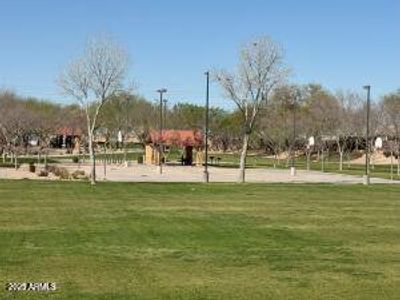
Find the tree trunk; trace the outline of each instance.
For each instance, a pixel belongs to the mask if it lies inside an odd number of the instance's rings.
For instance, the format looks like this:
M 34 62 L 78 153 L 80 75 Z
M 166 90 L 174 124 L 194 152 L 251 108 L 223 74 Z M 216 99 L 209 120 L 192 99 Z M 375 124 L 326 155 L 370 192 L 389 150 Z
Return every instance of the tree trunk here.
M 307 154 L 307 171 L 310 171 L 310 164 L 311 154 L 311 150 L 308 150 L 306 156 Z
M 339 158 L 339 171 L 342 171 L 343 169 L 343 161 L 344 149 L 344 145 L 342 146 L 340 142 L 340 137 L 336 142 L 338 150 Z
M 107 168 L 107 150 L 105 145 L 104 147 L 104 151 L 103 166 L 103 172 L 104 180 L 106 180 Z
M 324 168 L 324 151 L 322 148 L 321 155 L 321 171 L 324 172 L 325 171 Z
M 239 175 L 237 182 L 240 183 L 244 183 L 245 181 L 245 175 L 246 159 L 247 155 L 248 143 L 250 135 L 249 133 L 245 133 L 244 136 L 241 154 L 240 158 L 240 162 Z
M 88 135 L 89 140 L 88 142 L 89 152 L 91 164 L 91 184 L 94 185 L 96 184 L 96 166 L 94 149 L 93 144 L 93 137 L 92 133 L 89 133 L 89 137 Z
M 123 150 L 124 154 L 123 157 L 123 161 L 127 166 L 127 149 L 125 141 L 123 143 Z
M 47 148 L 45 151 L 44 162 L 44 167 L 47 171 L 47 166 L 48 168 L 47 164 L 48 152 Z
M 399 152 L 397 159 L 397 175 L 400 176 L 400 154 Z
M 18 168 L 18 157 L 16 153 L 15 154 L 14 156 L 15 170 L 19 169 Z
M 291 155 L 290 154 L 292 150 L 290 145 L 288 148 L 286 160 L 286 164 L 285 167 L 287 168 L 289 167 L 289 163 L 291 158 Z
M 398 146 L 397 153 L 397 176 L 400 177 L 400 147 L 399 148 Z M 399 141 L 397 142 L 399 146 L 400 146 L 399 144 Z
M 347 168 L 350 169 L 350 166 L 351 154 L 352 153 L 348 152 L 347 157 Z
M 390 169 L 390 175 L 392 181 L 393 179 L 393 152 L 392 150 L 390 154 L 391 158 Z

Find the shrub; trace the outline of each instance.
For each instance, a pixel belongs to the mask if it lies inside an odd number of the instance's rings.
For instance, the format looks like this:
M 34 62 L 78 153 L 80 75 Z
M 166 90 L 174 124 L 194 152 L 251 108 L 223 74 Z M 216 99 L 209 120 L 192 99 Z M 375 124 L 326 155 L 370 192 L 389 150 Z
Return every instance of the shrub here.
M 60 170 L 59 175 L 60 179 L 69 179 L 70 177 L 70 175 L 67 169 L 65 168 L 60 168 Z
M 12 163 L 0 163 L 0 168 L 13 168 L 16 166 Z
M 53 165 L 47 165 L 46 169 L 47 171 L 52 173 L 55 174 L 55 170 L 57 167 Z
M 71 177 L 74 179 L 86 179 L 87 177 L 86 175 L 85 177 L 85 172 L 82 170 L 77 170 L 75 171 L 71 174 Z
M 50 169 L 52 169 L 52 173 L 57 176 L 60 176 L 60 168 L 55 166 Z
M 67 169 L 62 167 L 58 167 L 56 166 L 52 168 L 52 173 L 57 176 L 61 178 L 59 179 L 69 179 L 70 177 L 70 175 Z
M 143 164 L 143 156 L 138 156 L 137 162 L 139 163 L 137 164 Z
M 45 170 L 41 170 L 38 172 L 38 176 L 41 177 L 47 177 L 48 175 L 48 171 Z
M 75 156 L 72 157 L 72 162 L 74 163 L 78 163 L 79 161 L 79 157 Z

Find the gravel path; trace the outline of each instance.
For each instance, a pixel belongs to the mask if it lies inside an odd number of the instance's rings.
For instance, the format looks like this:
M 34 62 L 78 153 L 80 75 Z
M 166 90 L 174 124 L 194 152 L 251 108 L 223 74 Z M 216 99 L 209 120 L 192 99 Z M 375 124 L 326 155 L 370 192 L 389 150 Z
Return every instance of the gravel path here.
M 198 167 L 176 166 L 163 166 L 163 174 L 159 174 L 158 167 L 154 166 L 142 165 L 135 164 L 129 167 L 113 165 L 107 167 L 106 181 L 113 181 L 136 182 L 203 182 L 203 168 Z M 317 171 L 312 171 L 298 170 L 296 176 L 291 176 L 289 169 L 248 169 L 246 172 L 246 182 L 283 183 L 328 183 L 351 184 L 358 184 L 363 183 L 363 178 L 359 176 L 346 175 L 331 173 L 324 173 Z M 238 169 L 230 168 L 221 168 L 209 167 L 210 182 L 236 182 L 238 173 Z M 36 174 L 25 171 L 10 169 L 0 168 L 0 178 L 17 179 L 29 178 L 30 179 L 39 179 Z M 400 183 L 400 181 L 394 181 L 378 178 L 371 178 L 371 183 Z M 96 169 L 98 180 L 104 180 L 104 166 L 97 166 Z M 77 165 L 65 164 L 64 166 L 71 172 L 77 169 Z M 79 168 L 89 174 L 90 169 L 90 165 L 84 165 Z M 40 179 L 47 179 L 44 177 L 40 177 Z
M 150 182 L 203 182 L 203 168 L 198 167 L 176 166 L 163 166 L 163 174 L 159 174 L 158 167 L 154 166 L 140 165 L 134 165 L 130 167 L 120 166 L 108 166 L 106 177 L 108 181 Z M 290 170 L 286 169 L 250 169 L 246 170 L 246 182 L 253 182 L 288 183 L 333 183 L 354 184 L 363 183 L 363 177 L 357 176 L 329 173 L 325 173 L 317 171 L 312 171 L 298 170 L 296 176 L 290 176 Z M 221 168 L 209 167 L 210 182 L 235 182 L 238 175 L 238 169 L 230 168 Z M 400 182 L 377 178 L 371 178 L 371 183 L 400 183 Z M 97 176 L 100 180 L 104 178 L 104 169 L 101 165 L 96 168 Z M 87 174 L 90 170 L 90 166 L 81 166 Z

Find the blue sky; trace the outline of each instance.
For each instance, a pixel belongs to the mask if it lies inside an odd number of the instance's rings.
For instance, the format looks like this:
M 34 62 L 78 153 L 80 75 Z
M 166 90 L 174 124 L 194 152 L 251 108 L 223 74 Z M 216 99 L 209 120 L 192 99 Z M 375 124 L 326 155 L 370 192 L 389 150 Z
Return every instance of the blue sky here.
M 329 1 L 305 0 L 301 1 L 291 0 L 272 1 L 266 0 L 229 1 L 205 0 L 192 1 L 88 0 L 0 0 L 1 15 L 0 20 L 0 88 L 9 88 L 20 94 L 50 99 L 57 102 L 68 102 L 56 84 L 58 74 L 68 61 L 79 54 L 89 37 L 101 33 L 110 34 L 128 50 L 131 57 L 129 77 L 136 82 L 138 92 L 150 100 L 156 99 L 156 88 L 165 87 L 169 90 L 167 97 L 171 103 L 187 100 L 196 103 L 204 103 L 204 71 L 209 68 L 232 68 L 236 62 L 238 46 L 250 39 L 262 35 L 269 35 L 284 47 L 287 64 L 294 70 L 290 80 L 297 83 L 319 82 L 333 91 L 337 89 L 349 89 L 362 92 L 361 86 L 367 83 L 372 85 L 372 94 L 375 99 L 385 93 L 400 88 L 400 0 L 333 0 Z M 215 83 L 211 91 L 211 100 L 214 105 L 227 105 Z

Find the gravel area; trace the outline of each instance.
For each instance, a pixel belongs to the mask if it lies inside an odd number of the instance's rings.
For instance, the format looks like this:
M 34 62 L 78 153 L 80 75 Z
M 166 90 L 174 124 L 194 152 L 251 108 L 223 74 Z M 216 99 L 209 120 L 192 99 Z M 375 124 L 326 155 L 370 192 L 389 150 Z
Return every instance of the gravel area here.
M 203 182 L 203 168 L 199 167 L 181 166 L 163 166 L 163 172 L 161 175 L 157 166 L 141 165 L 135 164 L 128 167 L 121 165 L 108 165 L 106 171 L 106 181 L 113 181 L 136 182 Z M 359 184 L 364 182 L 362 176 L 357 176 L 329 173 L 324 173 L 317 171 L 312 171 L 298 170 L 296 176 L 290 176 L 290 169 L 246 169 L 246 182 L 283 183 L 328 183 L 351 184 Z M 236 182 L 238 174 L 238 169 L 232 168 L 223 168 L 209 167 L 209 174 L 210 182 Z M 32 179 L 46 179 L 46 177 L 38 177 L 36 174 L 25 171 L 4 168 L 0 168 L 0 178 L 17 179 L 21 179 L 25 178 Z M 101 165 L 97 165 L 96 170 L 98 180 L 104 180 L 104 167 Z M 400 183 L 399 181 L 394 181 L 378 178 L 371 178 L 371 183 Z M 62 164 L 71 172 L 79 168 L 75 165 L 69 164 Z M 90 166 L 86 164 L 79 167 L 89 175 L 90 170 Z
M 146 182 L 203 182 L 203 168 L 199 167 L 177 166 L 163 166 L 163 173 L 159 175 L 159 170 L 157 166 L 140 165 L 136 164 L 130 167 L 120 166 L 107 166 L 106 176 L 106 180 L 111 181 Z M 259 168 L 255 169 L 246 169 L 246 180 L 247 182 L 294 183 L 343 183 L 354 184 L 363 183 L 363 178 L 359 176 L 346 175 L 331 173 L 326 173 L 315 171 L 298 170 L 296 176 L 290 176 L 290 169 L 264 169 Z M 236 182 L 238 174 L 238 169 L 232 168 L 223 168 L 209 167 L 209 174 L 210 182 Z M 387 183 L 400 182 L 378 178 L 371 178 L 371 183 Z M 98 179 L 104 179 L 104 167 L 99 165 L 96 169 Z M 82 166 L 87 174 L 90 170 L 90 166 Z M 75 168 L 69 167 L 70 171 Z

